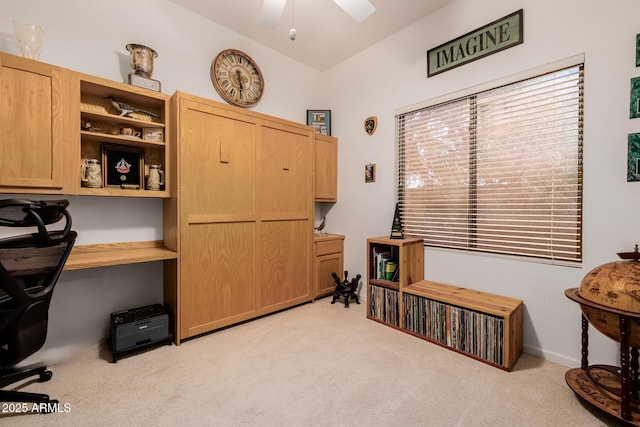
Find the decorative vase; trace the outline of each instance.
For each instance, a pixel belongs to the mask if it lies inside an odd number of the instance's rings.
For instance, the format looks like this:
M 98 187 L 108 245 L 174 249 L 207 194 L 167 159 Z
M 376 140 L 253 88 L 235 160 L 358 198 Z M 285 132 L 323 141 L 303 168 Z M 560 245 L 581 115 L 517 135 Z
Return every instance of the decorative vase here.
M 158 55 L 156 51 L 146 46 L 138 44 L 127 44 L 126 48 L 130 53 L 130 66 L 133 73 L 149 79 L 153 72 L 153 61 Z
M 14 33 L 18 47 L 23 57 L 31 59 L 38 60 L 43 47 L 44 35 L 44 31 L 40 26 L 33 24 L 23 24 L 17 21 L 13 21 Z

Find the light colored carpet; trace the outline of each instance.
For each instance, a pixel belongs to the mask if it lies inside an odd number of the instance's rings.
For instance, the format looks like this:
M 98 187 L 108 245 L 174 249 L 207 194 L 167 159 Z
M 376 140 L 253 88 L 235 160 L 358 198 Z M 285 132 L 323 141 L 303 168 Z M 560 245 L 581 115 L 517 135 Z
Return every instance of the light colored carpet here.
M 187 341 L 179 346 L 162 346 L 146 352 L 123 357 L 114 365 L 104 344 L 90 346 L 71 359 L 52 366 L 53 379 L 45 383 L 28 383 L 22 390 L 48 393 L 71 411 L 50 414 L 0 415 L 0 424 L 18 426 L 399 426 L 605 426 L 609 421 L 584 406 L 564 381 L 565 367 L 524 354 L 511 372 L 506 372 L 366 319 L 365 305 L 351 304 L 349 309 L 326 298 L 305 305 Z

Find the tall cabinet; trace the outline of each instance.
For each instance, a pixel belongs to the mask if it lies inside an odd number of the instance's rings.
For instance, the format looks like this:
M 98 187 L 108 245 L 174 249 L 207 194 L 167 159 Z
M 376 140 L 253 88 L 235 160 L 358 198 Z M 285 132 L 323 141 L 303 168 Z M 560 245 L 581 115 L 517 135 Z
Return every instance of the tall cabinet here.
M 172 187 L 177 190 L 165 202 L 165 218 L 175 218 L 176 228 L 165 228 L 165 241 L 172 241 L 180 255 L 175 270 L 167 273 L 177 281 L 166 288 L 165 301 L 174 312 L 176 341 L 309 301 L 312 297 L 314 193 L 313 183 L 314 151 L 313 128 L 191 95 L 178 92 L 172 97 L 177 168 Z

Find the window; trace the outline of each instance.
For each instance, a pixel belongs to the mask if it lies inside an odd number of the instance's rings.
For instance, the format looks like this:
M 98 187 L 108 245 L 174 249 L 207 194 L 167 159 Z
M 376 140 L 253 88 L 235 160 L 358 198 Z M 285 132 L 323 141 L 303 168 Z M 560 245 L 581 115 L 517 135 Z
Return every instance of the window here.
M 398 138 L 398 196 L 405 234 L 422 236 L 427 246 L 440 247 L 532 257 L 578 263 L 582 257 L 582 147 L 583 65 L 579 64 L 404 113 L 396 115 Z

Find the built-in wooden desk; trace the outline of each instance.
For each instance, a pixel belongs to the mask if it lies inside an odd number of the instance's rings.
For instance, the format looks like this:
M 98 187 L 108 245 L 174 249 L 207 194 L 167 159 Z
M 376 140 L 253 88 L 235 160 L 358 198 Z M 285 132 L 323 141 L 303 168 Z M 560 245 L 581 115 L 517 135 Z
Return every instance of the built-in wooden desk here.
M 162 241 L 144 241 L 140 242 L 130 242 L 101 244 L 79 245 L 74 247 L 65 265 L 64 270 L 75 270 L 99 267 L 138 263 L 153 261 L 159 261 L 173 259 L 177 259 L 177 252 L 169 249 L 164 246 Z

